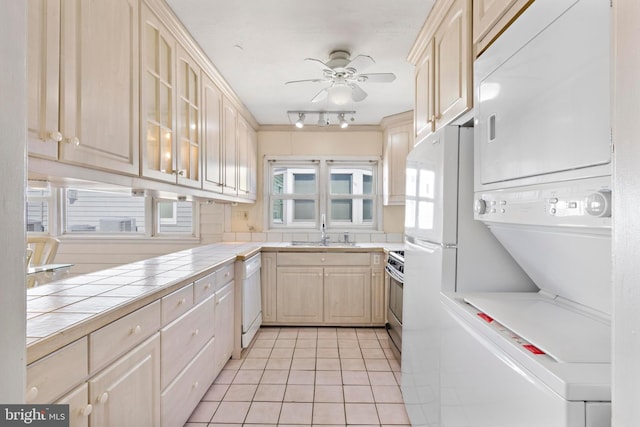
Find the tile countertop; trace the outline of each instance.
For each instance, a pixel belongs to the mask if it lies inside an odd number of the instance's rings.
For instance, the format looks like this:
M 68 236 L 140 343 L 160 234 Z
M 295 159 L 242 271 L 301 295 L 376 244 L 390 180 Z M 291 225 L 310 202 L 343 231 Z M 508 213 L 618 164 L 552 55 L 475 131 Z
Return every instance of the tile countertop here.
M 284 242 L 243 242 L 239 243 L 221 243 L 202 246 L 79 276 L 71 277 L 36 287 L 27 290 L 27 363 L 31 363 L 76 340 L 212 272 L 221 266 L 237 259 L 246 259 L 261 251 L 294 251 L 316 252 L 320 251 L 355 252 L 378 250 L 398 250 L 404 248 L 402 243 L 362 243 L 355 246 L 333 246 L 323 247 L 294 245 Z

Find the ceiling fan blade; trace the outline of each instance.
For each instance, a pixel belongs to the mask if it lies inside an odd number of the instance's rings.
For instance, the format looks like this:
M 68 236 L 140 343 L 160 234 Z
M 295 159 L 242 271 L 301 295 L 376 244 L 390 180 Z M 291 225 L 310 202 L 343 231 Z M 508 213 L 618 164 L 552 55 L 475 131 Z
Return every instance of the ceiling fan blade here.
M 332 70 L 332 68 L 322 61 L 314 58 L 305 58 L 305 61 L 308 61 L 316 63 L 321 65 L 323 70 L 333 71 Z
M 395 74 L 391 73 L 371 73 L 367 74 L 360 74 L 355 77 L 356 80 L 361 83 L 366 82 L 380 83 L 391 82 L 395 80 L 396 78 Z
M 304 79 L 306 80 L 301 80 L 289 81 L 285 82 L 285 84 L 298 83 L 309 82 L 316 83 L 321 82 L 325 82 L 330 81 L 327 79 Z
M 370 65 L 375 63 L 372 57 L 367 55 L 358 55 L 349 62 L 344 68 L 351 68 L 357 70 L 361 70 L 366 68 Z
M 327 88 L 323 89 L 314 96 L 311 100 L 312 103 L 323 101 L 327 97 L 328 93 Z
M 358 102 L 363 100 L 367 97 L 367 93 L 361 88 L 358 85 L 354 84 L 349 84 L 349 85 L 352 89 L 352 98 L 354 102 Z

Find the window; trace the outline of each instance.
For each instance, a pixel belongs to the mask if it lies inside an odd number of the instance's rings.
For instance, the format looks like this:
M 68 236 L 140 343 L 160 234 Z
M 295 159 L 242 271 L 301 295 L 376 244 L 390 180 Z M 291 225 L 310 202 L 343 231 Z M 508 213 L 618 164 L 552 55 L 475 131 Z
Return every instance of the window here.
M 158 233 L 162 234 L 166 233 L 177 234 L 193 234 L 193 203 L 188 201 L 158 200 L 156 203 L 156 208 L 158 229 Z
M 312 227 L 316 224 L 318 205 L 318 168 L 317 164 L 303 165 L 291 165 L 281 166 L 274 163 L 272 167 L 271 192 L 271 221 L 274 226 L 287 226 L 294 225 L 302 227 Z
M 112 234 L 118 233 L 135 234 L 145 234 L 145 197 L 133 197 L 130 193 L 99 190 L 77 189 L 66 189 L 65 193 L 66 220 L 65 229 L 66 233 L 89 233 Z
M 378 227 L 379 198 L 377 192 L 378 160 L 363 161 L 343 160 L 289 160 L 267 159 L 268 165 L 265 169 L 269 171 L 269 192 L 268 196 L 269 216 L 268 221 L 271 228 L 287 227 L 318 228 L 321 215 L 326 213 L 327 227 L 342 228 L 347 226 L 374 229 Z
M 41 188 L 27 187 L 26 198 L 26 206 L 25 210 L 26 214 L 26 232 L 40 232 L 49 233 L 50 231 L 49 218 L 49 210 L 52 197 L 50 188 Z

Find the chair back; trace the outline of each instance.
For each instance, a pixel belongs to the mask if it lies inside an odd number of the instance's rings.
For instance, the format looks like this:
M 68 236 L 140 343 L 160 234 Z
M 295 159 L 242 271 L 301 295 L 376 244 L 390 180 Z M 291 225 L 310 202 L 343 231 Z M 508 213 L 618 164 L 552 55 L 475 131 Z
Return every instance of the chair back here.
M 59 243 L 59 240 L 50 236 L 29 236 L 27 239 L 27 248 L 32 250 L 32 254 L 28 266 L 33 267 L 53 263 L 56 255 Z

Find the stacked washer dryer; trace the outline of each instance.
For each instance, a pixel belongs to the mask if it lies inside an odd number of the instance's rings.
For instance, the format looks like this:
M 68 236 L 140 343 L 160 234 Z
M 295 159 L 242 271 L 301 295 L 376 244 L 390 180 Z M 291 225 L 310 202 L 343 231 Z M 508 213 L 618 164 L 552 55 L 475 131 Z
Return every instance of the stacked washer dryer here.
M 536 0 L 475 63 L 475 217 L 486 225 L 539 288 L 539 292 L 441 293 L 441 426 L 506 427 L 528 426 L 599 427 L 611 426 L 611 318 L 612 308 L 611 266 L 611 151 L 610 128 L 610 2 L 606 0 Z

